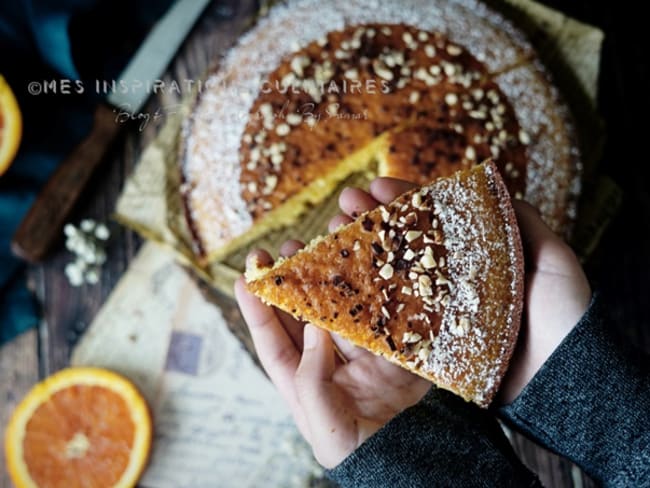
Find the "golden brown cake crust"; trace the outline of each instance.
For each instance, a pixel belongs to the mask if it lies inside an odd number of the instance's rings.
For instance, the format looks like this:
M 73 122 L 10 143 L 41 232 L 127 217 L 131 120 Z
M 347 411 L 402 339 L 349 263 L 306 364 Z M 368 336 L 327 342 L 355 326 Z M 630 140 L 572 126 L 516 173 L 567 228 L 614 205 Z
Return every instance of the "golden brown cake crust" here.
M 278 262 L 274 267 L 249 274 L 248 288 L 265 301 L 316 325 L 334 331 L 354 343 L 386 358 L 484 407 L 494 398 L 514 348 L 520 324 L 523 298 L 523 257 L 520 238 L 508 192 L 494 164 L 488 163 L 436 181 L 430 185 L 403 195 L 390 204 L 360 216 L 356 221 L 313 243 L 293 257 Z
M 300 0 L 276 8 L 240 41 L 205 85 L 213 87 L 203 92 L 184 130 L 182 166 L 184 184 L 181 188 L 198 249 L 207 259 L 223 257 L 223 250 L 232 244 L 241 246 L 252 229 L 319 178 L 345 178 L 340 162 L 352 154 L 359 158 L 347 162 L 350 171 L 361 169 L 375 155 L 381 160 L 380 173 L 409 179 L 421 183 L 491 156 L 499 167 L 513 196 L 522 196 L 540 208 L 546 221 L 558 232 L 566 231 L 575 215 L 575 201 L 579 188 L 580 161 L 569 113 L 522 34 L 500 16 L 481 3 L 471 0 L 442 0 L 434 5 L 424 0 L 378 3 L 372 0 L 334 0 L 327 2 Z M 261 92 L 259 88 L 320 79 L 348 84 L 348 91 L 337 97 L 318 95 L 311 87 L 295 95 Z M 380 94 L 350 94 L 349 83 L 374 80 Z M 329 182 L 313 189 L 299 204 L 319 202 L 334 186 Z M 371 153 L 359 154 L 382 133 L 387 135 Z M 392 90 L 388 95 L 381 90 L 386 82 Z M 318 123 L 309 127 L 309 118 L 319 118 Z M 305 116 L 305 103 L 315 107 Z M 367 44 L 370 28 L 374 44 Z M 296 211 L 284 223 L 296 218 Z

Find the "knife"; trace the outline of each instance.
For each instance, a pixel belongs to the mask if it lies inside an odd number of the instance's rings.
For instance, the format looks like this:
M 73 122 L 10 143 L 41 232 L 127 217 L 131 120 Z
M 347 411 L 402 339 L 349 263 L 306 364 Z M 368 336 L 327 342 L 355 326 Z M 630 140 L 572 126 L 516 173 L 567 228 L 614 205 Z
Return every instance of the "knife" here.
M 86 185 L 100 165 L 112 143 L 117 137 L 123 124 L 118 123 L 115 116 L 122 111 L 137 114 L 151 94 L 144 90 L 113 90 L 102 103 L 97 106 L 91 131 L 59 165 L 40 193 L 12 238 L 12 250 L 15 255 L 31 262 L 37 262 L 44 258 L 60 236 L 63 225 Z M 156 24 L 120 76 L 127 86 L 132 87 L 137 83 L 160 78 L 179 47 L 210 0 L 177 0 Z

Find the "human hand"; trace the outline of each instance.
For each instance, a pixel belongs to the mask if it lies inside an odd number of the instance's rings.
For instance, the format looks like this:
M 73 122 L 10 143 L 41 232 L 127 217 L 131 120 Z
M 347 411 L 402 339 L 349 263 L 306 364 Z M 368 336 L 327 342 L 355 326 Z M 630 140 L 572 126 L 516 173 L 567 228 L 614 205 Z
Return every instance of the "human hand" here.
M 366 440 L 400 412 L 418 402 L 431 387 L 431 383 L 336 336 L 309 324 L 302 323 L 283 312 L 263 304 L 258 298 L 247 292 L 243 278 L 239 278 L 235 286 L 236 297 L 245 320 L 248 325 L 259 358 L 268 375 L 288 404 L 299 430 L 312 447 L 316 459 L 326 468 L 334 468 Z M 346 189 L 341 193 L 340 204 L 343 213 L 330 221 L 330 230 L 350 221 L 353 217 L 382 203 L 387 203 L 413 186 L 397 180 L 381 179 L 372 183 L 370 193 L 355 189 Z M 295 253 L 303 244 L 296 241 L 289 241 L 282 246 L 280 253 L 285 256 Z M 272 258 L 265 252 L 258 251 L 255 258 L 268 265 Z M 334 345 L 346 360 L 336 354 Z
M 579 262 L 572 249 L 543 222 L 537 210 L 526 202 L 513 201 L 522 238 L 525 257 L 525 302 L 521 328 L 517 345 L 496 401 L 503 404 L 509 404 L 514 400 L 578 322 L 588 307 L 591 297 L 591 288 Z

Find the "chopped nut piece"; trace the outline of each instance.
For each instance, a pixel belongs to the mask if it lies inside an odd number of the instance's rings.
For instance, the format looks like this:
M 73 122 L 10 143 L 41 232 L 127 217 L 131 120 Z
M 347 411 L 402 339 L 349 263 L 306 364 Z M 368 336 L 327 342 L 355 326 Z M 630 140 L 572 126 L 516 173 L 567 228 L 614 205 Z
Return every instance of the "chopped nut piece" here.
M 382 314 L 385 318 L 389 319 L 391 318 L 389 313 L 385 306 L 382 306 L 381 309 Z
M 373 68 L 376 74 L 380 77 L 388 81 L 392 81 L 394 78 L 394 74 L 387 66 L 383 61 L 377 59 L 373 61 Z
M 415 240 L 421 236 L 423 232 L 419 231 L 412 230 L 407 232 L 405 237 L 407 241 L 409 243 Z
M 357 69 L 356 68 L 352 68 L 345 71 L 344 76 L 347 78 L 354 80 L 358 79 L 359 75 L 359 73 Z
M 436 285 L 451 285 L 451 283 L 440 271 L 436 270 L 436 282 L 435 280 Z
M 429 276 L 424 274 L 418 276 L 418 290 L 421 296 L 429 296 L 433 295 L 432 282 Z
M 451 44 L 448 44 L 446 49 L 447 53 L 452 56 L 457 56 L 461 54 L 463 50 L 459 47 L 455 45 Z
M 435 260 L 432 255 L 428 254 L 426 254 L 421 258 L 420 262 L 425 269 L 430 269 L 436 267 L 436 263 Z
M 276 175 L 272 174 L 265 177 L 265 187 L 263 190 L 263 194 L 268 194 L 272 192 L 275 188 L 277 186 L 278 178 Z
M 407 261 L 411 261 L 416 255 L 411 249 L 407 249 L 404 254 L 403 257 L 403 259 Z
M 393 277 L 393 267 L 392 265 L 387 263 L 383 265 L 379 272 L 379 274 L 383 279 L 387 280 Z
M 531 140 L 530 137 L 527 132 L 522 129 L 519 132 L 519 140 L 521 144 L 526 145 L 530 144 Z
M 457 101 L 458 103 L 458 98 L 456 94 L 454 93 L 449 93 L 445 95 L 445 102 L 446 104 L 451 106 L 456 105 Z
M 309 66 L 311 62 L 310 58 L 306 56 L 302 55 L 303 56 L 297 56 L 293 58 L 290 64 L 292 70 L 298 77 L 302 78 L 304 75 L 304 68 Z
M 420 334 L 408 331 L 403 333 L 402 342 L 407 344 L 416 343 L 422 340 L 422 336 Z
M 383 222 L 389 222 L 390 217 L 390 213 L 385 207 L 381 207 L 380 210 L 382 217 Z
M 290 126 L 289 125 L 285 123 L 280 123 L 276 128 L 276 134 L 279 136 L 283 137 L 289 134 L 291 130 Z
M 302 121 L 302 116 L 296 113 L 292 113 L 287 115 L 286 120 L 288 124 L 294 126 L 299 125 Z

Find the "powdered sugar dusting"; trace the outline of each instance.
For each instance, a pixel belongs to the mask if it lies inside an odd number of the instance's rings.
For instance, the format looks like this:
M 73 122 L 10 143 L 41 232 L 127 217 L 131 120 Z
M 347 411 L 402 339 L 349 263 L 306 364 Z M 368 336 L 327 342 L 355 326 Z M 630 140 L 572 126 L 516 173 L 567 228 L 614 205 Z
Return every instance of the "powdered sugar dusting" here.
M 510 226 L 504 201 L 500 202 L 499 217 L 490 219 L 481 216 L 495 212 L 493 207 L 484 196 L 486 183 L 496 191 L 495 166 L 486 165 L 483 173 L 475 172 L 461 181 L 457 177 L 440 180 L 428 190 L 435 201 L 435 213 L 441 224 L 447 256 L 448 280 L 455 285 L 450 289 L 450 299 L 444 310 L 440 332 L 433 342 L 426 369 L 441 379 L 443 384 L 456 385 L 461 390 L 476 391 L 479 396 L 476 400 L 479 404 L 492 392 L 502 373 L 502 361 L 507 361 L 510 344 L 497 340 L 499 328 L 509 329 L 514 326 L 518 327 L 515 304 L 521 295 L 521 279 L 518 268 L 522 266 L 515 230 Z M 468 321 L 460 340 L 456 332 L 461 320 Z M 494 295 L 504 288 L 510 290 L 510 300 Z M 508 267 L 494 257 L 507 255 L 512 266 Z M 495 357 L 497 362 L 477 361 L 476 357 Z M 508 310 L 494 305 L 500 300 L 511 305 Z M 505 228 L 507 241 L 495 240 L 495 236 L 502 236 Z
M 569 111 L 556 88 L 548 80 L 549 75 L 539 61 L 512 69 L 498 76 L 494 80 L 511 102 L 520 125 L 530 138 L 528 146 L 527 184 L 525 199 L 538 208 L 544 219 L 555 231 L 567 233 L 571 222 L 576 216 L 577 198 L 580 192 L 582 167 L 576 136 Z

